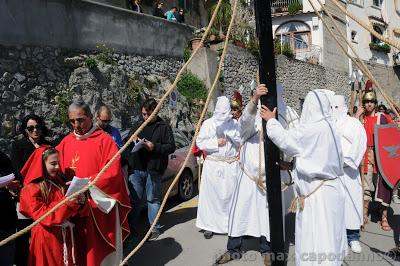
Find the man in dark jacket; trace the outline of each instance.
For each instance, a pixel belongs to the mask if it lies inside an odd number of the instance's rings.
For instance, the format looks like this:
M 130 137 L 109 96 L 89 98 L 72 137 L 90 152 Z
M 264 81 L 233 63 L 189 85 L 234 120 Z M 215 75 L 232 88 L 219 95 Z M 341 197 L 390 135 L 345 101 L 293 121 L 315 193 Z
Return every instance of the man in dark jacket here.
M 13 194 L 20 188 L 20 182 L 15 180 L 11 182 L 6 184 L 0 183 L 0 211 L 2 215 L 2 219 L 0 221 L 0 240 L 4 239 L 15 233 L 17 228 L 17 216 L 15 203 Z M 15 245 L 15 240 L 5 245 L 0 247 L 0 265 L 5 266 L 10 266 L 14 265 Z M 8 175 L 15 172 L 11 162 L 7 155 L 0 151 L 0 177 Z
M 130 216 L 130 221 L 131 231 L 134 237 L 137 237 L 137 230 L 140 211 L 140 205 L 144 191 L 146 192 L 149 223 L 153 223 L 160 207 L 161 196 L 161 178 L 168 165 L 168 156 L 175 151 L 175 143 L 171 127 L 157 115 L 143 130 L 135 141 L 128 150 L 131 152 L 135 145 L 140 145 L 142 148 L 136 147 L 137 151 L 130 153 L 128 157 L 129 165 L 129 184 L 132 209 Z M 129 136 L 135 132 L 143 122 L 147 120 L 154 110 L 158 103 L 153 99 L 148 99 L 142 105 L 141 110 L 143 119 L 134 125 Z M 159 230 L 160 226 L 157 224 L 154 228 L 151 236 L 149 240 L 156 240 L 160 234 Z

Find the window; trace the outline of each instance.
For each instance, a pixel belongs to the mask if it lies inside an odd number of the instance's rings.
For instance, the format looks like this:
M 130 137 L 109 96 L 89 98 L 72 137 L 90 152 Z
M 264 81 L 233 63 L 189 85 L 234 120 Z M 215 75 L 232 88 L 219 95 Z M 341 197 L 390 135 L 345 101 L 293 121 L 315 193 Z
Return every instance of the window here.
M 375 24 L 374 26 L 373 24 L 373 29 L 378 33 L 382 35 L 383 35 L 384 29 L 380 26 Z M 376 44 L 380 44 L 381 42 L 380 40 L 373 35 L 371 33 L 371 42 Z
M 348 4 L 349 3 L 361 6 L 363 7 L 364 5 L 364 0 L 348 0 Z
M 357 32 L 353 30 L 352 32 L 351 30 L 351 41 L 356 43 L 357 41 Z
M 382 7 L 383 0 L 373 0 L 373 6 L 380 8 Z
M 308 50 L 311 44 L 311 34 L 310 27 L 306 24 L 302 22 L 298 21 L 291 21 L 283 24 L 279 26 L 275 33 L 276 39 L 280 40 L 283 43 L 287 43 L 293 50 L 297 51 L 304 50 Z

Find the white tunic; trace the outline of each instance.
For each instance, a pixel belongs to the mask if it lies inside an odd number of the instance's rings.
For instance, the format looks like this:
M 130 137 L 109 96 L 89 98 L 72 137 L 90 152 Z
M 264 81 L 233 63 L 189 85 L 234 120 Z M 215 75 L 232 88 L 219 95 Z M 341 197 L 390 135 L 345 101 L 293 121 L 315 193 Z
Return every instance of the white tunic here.
M 333 127 L 333 122 L 330 118 L 330 103 L 325 93 L 317 90 L 309 93 L 305 100 L 299 127 L 295 129 L 285 130 L 277 120 L 271 118 L 267 124 L 267 132 L 272 141 L 286 154 L 296 158 L 294 174 L 296 192 L 305 196 L 313 192 L 321 183 L 321 179 L 328 180 L 314 193 L 306 199 L 303 211 L 297 211 L 296 220 L 296 237 L 295 241 L 296 251 L 296 265 L 341 265 L 347 251 L 347 242 L 344 222 L 344 202 L 345 198 L 343 185 L 338 177 L 343 175 L 343 161 L 339 136 Z
M 201 179 L 199 198 L 196 226 L 201 229 L 217 233 L 228 233 L 228 223 L 229 209 L 236 181 L 238 168 L 238 162 L 227 162 L 211 160 L 211 157 L 216 158 L 235 158 L 238 154 L 238 149 L 240 142 L 240 138 L 239 125 L 231 119 L 224 123 L 217 129 L 214 118 L 210 118 L 204 122 L 197 138 L 196 143 L 201 150 L 206 151 L 207 155 L 203 168 Z M 227 143 L 223 147 L 218 147 L 218 138 L 227 138 Z
M 360 121 L 347 115 L 347 107 L 343 96 L 338 95 L 333 98 L 333 107 L 336 120 L 336 126 L 341 137 L 341 142 L 343 151 L 344 163 L 344 176 L 342 176 L 342 181 L 345 187 L 345 213 L 346 229 L 359 230 L 361 225 L 363 224 L 363 197 L 361 176 L 358 168 L 365 153 L 367 142 L 366 132 Z
M 246 107 L 239 121 L 241 129 L 241 139 L 242 145 L 240 153 L 240 163 L 247 173 L 239 169 L 237 182 L 234 190 L 234 194 L 229 217 L 229 230 L 228 235 L 234 237 L 247 235 L 255 237 L 265 236 L 269 242 L 270 237 L 267 200 L 265 191 L 259 188 L 256 184 L 247 174 L 253 177 L 258 177 L 259 173 L 259 150 L 261 145 L 261 175 L 265 177 L 264 157 L 263 144 L 259 145 L 260 141 L 259 130 L 256 125 L 256 119 L 257 107 L 255 104 L 249 103 Z

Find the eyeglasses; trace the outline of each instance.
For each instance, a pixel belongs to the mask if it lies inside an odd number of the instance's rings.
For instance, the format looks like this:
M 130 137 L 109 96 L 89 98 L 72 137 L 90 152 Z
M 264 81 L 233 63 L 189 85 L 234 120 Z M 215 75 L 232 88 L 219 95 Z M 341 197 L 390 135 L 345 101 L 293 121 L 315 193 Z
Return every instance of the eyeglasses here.
M 34 125 L 30 126 L 27 126 L 26 129 L 27 131 L 32 132 L 36 129 L 36 130 L 40 130 L 43 128 L 39 125 L 32 126 Z
M 107 120 L 98 119 L 103 123 L 109 123 L 113 121 L 111 119 Z

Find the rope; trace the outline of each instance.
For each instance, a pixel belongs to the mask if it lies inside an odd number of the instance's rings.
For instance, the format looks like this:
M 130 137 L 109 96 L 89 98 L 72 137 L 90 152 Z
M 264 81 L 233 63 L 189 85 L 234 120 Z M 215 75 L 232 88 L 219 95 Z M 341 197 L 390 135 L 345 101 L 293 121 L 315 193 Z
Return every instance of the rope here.
M 398 118 L 400 118 L 398 111 L 393 106 L 392 102 L 383 90 L 379 83 L 374 77 L 368 68 L 362 60 L 352 45 L 347 39 L 345 35 L 341 32 L 339 27 L 329 11 L 325 7 L 320 0 L 317 0 L 318 2 L 329 17 L 332 22 L 335 26 L 337 31 L 350 48 L 355 55 L 358 60 L 354 59 L 340 42 L 335 34 L 321 15 L 314 4 L 313 4 L 311 0 L 308 0 L 317 15 L 321 20 L 328 31 L 343 51 L 360 69 L 376 86 L 386 101 L 393 110 Z
M 190 156 L 190 152 L 193 148 L 195 144 L 196 139 L 200 130 L 201 125 L 200 121 L 202 121 L 206 115 L 207 109 L 214 91 L 216 89 L 221 71 L 223 67 L 224 61 L 227 51 L 229 41 L 229 37 L 231 33 L 234 22 L 236 16 L 238 3 L 239 0 L 235 0 L 234 3 L 231 19 L 227 32 L 225 41 L 222 53 L 220 59 L 218 70 L 213 83 L 209 91 L 209 93 L 198 123 L 197 124 L 194 136 L 183 165 L 171 184 L 162 202 L 158 213 L 153 223 L 149 229 L 145 236 L 141 241 L 127 256 L 119 265 L 122 266 L 128 262 L 129 260 L 143 245 L 158 221 L 160 217 L 162 211 L 166 203 L 168 196 L 172 190 L 174 186 L 178 180 L 184 169 L 184 168 L 188 161 Z M 219 0 L 217 7 L 213 15 L 212 22 L 215 18 L 216 12 L 221 4 L 222 0 Z M 206 32 L 208 34 L 211 23 L 210 21 L 209 27 Z
M 386 37 L 382 35 L 377 32 L 369 25 L 355 16 L 355 15 L 350 12 L 342 6 L 340 4 L 338 0 L 329 0 L 336 6 L 344 13 L 373 35 L 380 40 L 400 50 L 400 42 L 399 42 L 388 37 Z
M 197 53 L 204 42 L 216 18 L 216 15 L 221 5 L 222 0 L 219 1 L 208 26 L 200 42 L 201 43 L 194 51 L 188 60 L 183 66 L 177 75 L 174 82 L 160 100 L 152 114 L 149 117 L 136 131 L 123 146 L 102 169 L 95 178 L 95 179 L 86 186 L 80 190 L 72 194 L 57 204 L 46 213 L 44 214 L 30 225 L 10 236 L 0 242 L 0 247 L 12 241 L 31 230 L 34 227 L 59 208 L 69 201 L 74 199 L 80 194 L 86 192 L 89 188 L 93 187 L 104 173 L 115 161 L 132 142 L 150 121 L 157 115 L 160 110 L 162 105 L 172 92 L 176 86 L 181 76 L 186 69 L 189 64 Z M 188 160 L 185 160 L 183 167 L 186 166 Z
M 288 211 L 292 213 L 296 213 L 298 208 L 299 208 L 300 211 L 303 211 L 305 204 L 305 199 L 311 196 L 323 186 L 327 180 L 323 180 L 312 192 L 307 195 L 301 195 L 299 192 L 298 194 L 291 202 L 291 204 Z

